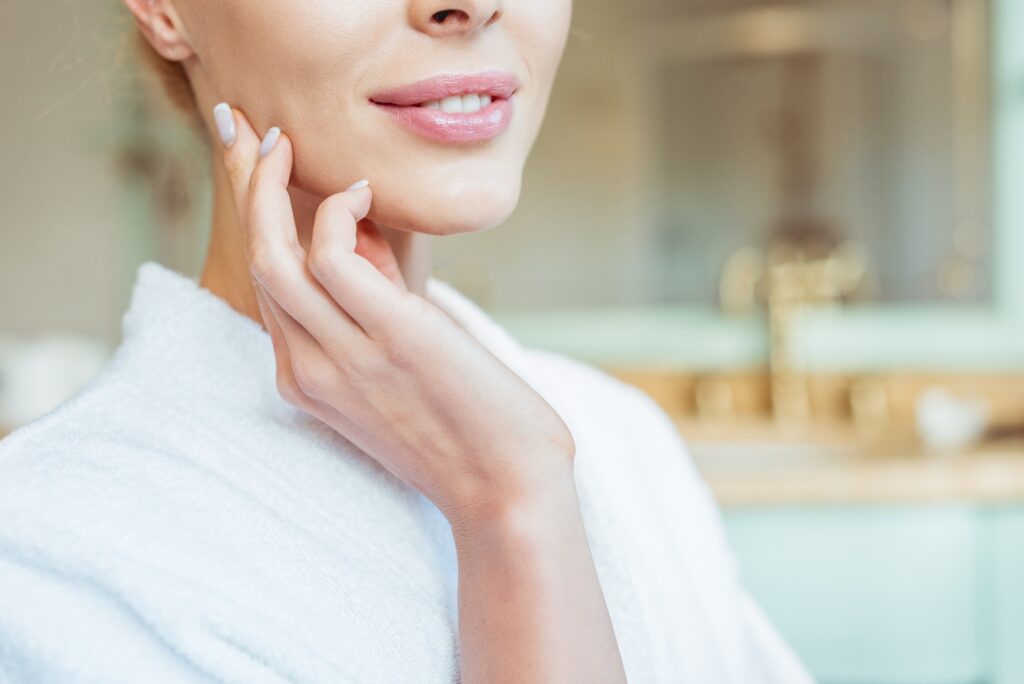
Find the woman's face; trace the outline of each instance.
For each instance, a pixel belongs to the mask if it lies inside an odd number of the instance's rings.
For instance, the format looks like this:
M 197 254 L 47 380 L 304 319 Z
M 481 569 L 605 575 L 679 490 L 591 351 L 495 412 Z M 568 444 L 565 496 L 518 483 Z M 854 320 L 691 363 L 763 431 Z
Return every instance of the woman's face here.
M 439 235 L 490 228 L 508 218 L 518 199 L 523 166 L 541 123 L 570 24 L 571 0 L 217 0 L 178 0 L 176 5 L 196 57 L 191 74 L 198 98 L 206 113 L 221 100 L 242 108 L 259 133 L 276 124 L 291 137 L 295 153 L 292 185 L 321 197 L 338 192 L 360 178 L 369 178 L 375 193 L 370 218 L 387 226 Z M 479 103 L 472 94 L 424 107 L 417 106 L 425 100 L 438 100 L 454 92 L 486 94 Z

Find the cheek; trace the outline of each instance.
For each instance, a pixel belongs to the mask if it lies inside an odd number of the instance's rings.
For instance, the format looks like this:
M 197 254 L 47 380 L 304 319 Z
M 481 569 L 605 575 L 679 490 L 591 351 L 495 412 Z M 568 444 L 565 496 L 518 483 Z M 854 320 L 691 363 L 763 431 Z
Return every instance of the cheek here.
M 539 84 L 549 86 L 559 65 L 568 38 L 572 17 L 572 4 L 570 0 L 528 0 L 520 5 L 518 13 L 509 15 L 510 23 L 509 30 L 514 33 L 516 39 Z
M 531 80 L 531 116 L 530 145 L 536 136 L 542 123 L 550 95 L 566 44 L 571 23 L 572 5 L 571 0 L 526 0 L 516 8 L 517 12 L 508 14 L 509 23 L 507 28 L 512 35 L 528 67 Z
M 368 13 L 358 2 L 330 0 L 264 0 L 254 12 L 251 0 L 234 0 L 210 4 L 203 22 L 216 21 L 215 42 L 211 44 L 212 58 L 206 60 L 218 98 L 235 102 L 246 112 L 259 134 L 275 124 L 295 133 L 323 124 L 325 120 L 337 121 L 336 111 L 350 103 L 354 78 L 367 51 L 366 45 L 373 45 L 387 25 L 395 23 L 383 7 Z M 234 40 L 222 40 L 227 32 L 238 37 Z

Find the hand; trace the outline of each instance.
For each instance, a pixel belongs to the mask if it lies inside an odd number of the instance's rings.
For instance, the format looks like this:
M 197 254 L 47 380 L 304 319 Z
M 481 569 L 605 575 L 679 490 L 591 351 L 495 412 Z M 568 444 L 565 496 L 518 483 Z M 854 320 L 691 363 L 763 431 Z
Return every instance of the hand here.
M 250 270 L 261 312 L 275 349 L 278 389 L 285 400 L 317 417 L 434 502 L 454 525 L 479 516 L 503 515 L 508 509 L 552 491 L 565 492 L 564 484 L 571 479 L 575 444 L 566 424 L 540 395 L 436 306 L 408 290 L 389 245 L 367 217 L 373 194 L 367 185 L 328 196 L 318 207 L 308 252 L 298 241 L 295 217 L 287 190 L 293 162 L 293 149 L 287 135 L 270 133 L 261 156 L 261 141 L 242 112 L 232 108 L 236 132 L 235 141 L 224 149 L 224 158 L 242 225 L 247 230 Z

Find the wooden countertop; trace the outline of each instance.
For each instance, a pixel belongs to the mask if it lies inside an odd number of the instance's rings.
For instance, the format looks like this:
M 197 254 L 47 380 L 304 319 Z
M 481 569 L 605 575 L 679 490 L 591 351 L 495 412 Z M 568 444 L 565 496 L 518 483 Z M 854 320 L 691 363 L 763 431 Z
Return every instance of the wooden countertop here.
M 691 454 L 722 506 L 935 503 L 1024 504 L 1024 438 L 1003 439 L 952 452 L 930 452 L 909 440 L 897 440 L 882 444 L 865 445 L 850 441 L 813 442 L 753 441 L 737 438 L 712 440 L 688 437 L 687 441 Z

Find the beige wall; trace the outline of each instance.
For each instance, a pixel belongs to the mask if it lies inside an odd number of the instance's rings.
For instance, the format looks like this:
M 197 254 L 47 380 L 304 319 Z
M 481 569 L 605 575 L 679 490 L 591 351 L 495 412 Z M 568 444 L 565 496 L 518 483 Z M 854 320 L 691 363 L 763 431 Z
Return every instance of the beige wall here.
M 0 4 L 0 161 L 0 331 L 29 334 L 58 329 L 85 333 L 109 340 L 116 336 L 125 299 L 122 248 L 127 238 L 123 205 L 109 154 L 112 100 L 109 65 L 111 16 L 94 2 L 14 0 Z

